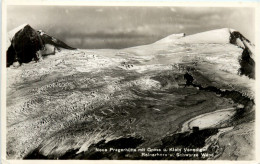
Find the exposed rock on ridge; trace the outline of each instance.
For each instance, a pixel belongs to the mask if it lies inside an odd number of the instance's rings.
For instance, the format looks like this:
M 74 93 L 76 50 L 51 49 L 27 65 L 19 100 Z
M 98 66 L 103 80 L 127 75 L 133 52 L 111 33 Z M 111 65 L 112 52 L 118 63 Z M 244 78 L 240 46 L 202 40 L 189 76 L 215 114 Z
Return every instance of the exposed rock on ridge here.
M 19 63 L 19 64 L 31 62 L 33 60 L 38 61 L 40 57 L 40 55 L 45 55 L 49 48 L 50 49 L 54 48 L 54 54 L 55 52 L 55 48 L 76 49 L 67 45 L 63 42 L 55 38 L 50 36 L 45 33 L 41 33 L 41 32 L 34 29 L 28 24 L 24 24 L 12 30 L 8 33 L 7 44 L 7 67 L 8 67 L 14 63 Z

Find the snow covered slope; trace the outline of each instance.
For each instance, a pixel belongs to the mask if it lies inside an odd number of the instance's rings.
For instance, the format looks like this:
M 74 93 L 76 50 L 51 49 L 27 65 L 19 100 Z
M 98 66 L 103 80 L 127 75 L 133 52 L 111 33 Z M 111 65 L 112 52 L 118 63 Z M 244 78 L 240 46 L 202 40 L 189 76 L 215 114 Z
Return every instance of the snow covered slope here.
M 166 145 L 185 147 L 185 142 L 202 147 L 207 143 L 212 146 L 217 143 L 206 139 L 211 136 L 217 135 L 218 130 L 234 126 L 235 131 L 229 130 L 230 136 L 238 136 L 234 142 L 249 142 L 246 150 L 252 150 L 253 141 L 252 137 L 253 131 L 247 131 L 246 125 L 254 123 L 254 109 L 255 81 L 253 77 L 254 61 L 249 51 L 248 44 L 253 48 L 247 40 L 230 29 L 221 29 L 189 36 L 179 35 L 173 35 L 150 45 L 146 45 L 117 50 L 113 49 L 87 50 L 64 50 L 53 55 L 48 56 L 41 61 L 24 64 L 17 68 L 11 67 L 7 68 L 7 155 L 8 159 L 41 158 L 60 159 L 64 158 L 75 159 L 114 159 L 145 159 L 134 153 L 123 157 L 117 154 L 104 153 L 102 157 L 94 149 L 101 147 L 115 147 L 132 143 L 128 147 L 138 148 L 159 147 L 164 149 Z M 181 131 L 183 124 L 193 118 L 204 118 L 199 116 L 210 112 L 210 118 L 214 118 L 211 114 L 226 109 L 233 110 L 228 117 L 220 116 L 215 120 L 211 120 L 210 129 L 204 125 L 200 127 L 206 131 L 197 131 L 197 140 L 192 137 L 192 133 L 175 133 Z M 222 145 L 229 135 L 223 134 L 219 148 L 225 152 L 222 159 L 233 159 L 234 155 Z M 252 152 L 236 147 L 236 149 L 245 159 L 249 158 Z M 239 39 L 244 43 L 244 48 L 237 45 Z M 216 149 L 209 146 L 209 151 Z M 235 147 L 236 143 L 232 142 L 231 146 Z M 218 152 L 223 152 L 218 150 L 216 156 L 221 156 Z
M 165 40 L 169 41 L 167 42 L 185 43 L 215 43 L 222 44 L 229 43 L 230 41 L 230 33 L 234 31 L 233 29 L 225 28 L 221 29 L 220 29 L 209 31 L 204 32 L 191 35 L 185 36 L 182 34 L 175 35 L 177 34 L 175 34 L 168 36 L 165 38 L 156 42 L 156 43 L 160 43 L 161 41 L 165 43 Z

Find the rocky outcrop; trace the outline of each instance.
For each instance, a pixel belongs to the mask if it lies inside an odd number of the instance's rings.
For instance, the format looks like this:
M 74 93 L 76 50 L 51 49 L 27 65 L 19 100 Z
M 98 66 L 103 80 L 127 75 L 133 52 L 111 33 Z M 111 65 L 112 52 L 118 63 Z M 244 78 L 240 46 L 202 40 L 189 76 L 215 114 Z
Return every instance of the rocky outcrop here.
M 69 46 L 63 42 L 41 31 L 37 31 L 27 24 L 25 24 L 16 28 L 8 33 L 8 37 L 7 44 L 9 46 L 7 50 L 7 67 L 8 67 L 13 64 L 13 63 L 18 62 L 19 64 L 26 63 L 33 61 L 33 60 L 38 61 L 40 56 L 47 55 L 48 55 L 50 51 L 54 51 L 53 52 L 49 54 L 55 54 L 55 49 L 61 50 L 60 49 L 60 48 L 69 49 L 71 50 L 76 48 L 74 48 Z
M 69 49 L 72 50 L 77 49 L 69 46 L 65 43 L 60 40 L 57 39 L 49 35 L 41 30 L 40 30 L 38 31 L 40 36 L 43 41 L 44 44 L 49 44 L 59 48 Z
M 248 39 L 245 38 L 241 33 L 237 31 L 232 31 L 234 32 L 230 32 L 230 43 L 238 46 L 242 48 L 243 50 L 242 56 L 241 57 L 239 61 L 241 68 L 240 67 L 239 72 L 241 75 L 245 75 L 249 77 L 254 79 L 255 77 L 255 69 L 254 52 L 251 50 L 253 49 L 252 46 L 253 46 Z
M 11 41 L 11 44 L 7 51 L 7 66 L 9 66 L 13 64 L 15 62 L 23 63 L 27 63 L 33 60 L 38 60 L 36 53 L 38 51 L 44 47 L 44 46 L 36 30 L 31 27 L 30 25 L 27 25 L 25 26 L 15 34 Z

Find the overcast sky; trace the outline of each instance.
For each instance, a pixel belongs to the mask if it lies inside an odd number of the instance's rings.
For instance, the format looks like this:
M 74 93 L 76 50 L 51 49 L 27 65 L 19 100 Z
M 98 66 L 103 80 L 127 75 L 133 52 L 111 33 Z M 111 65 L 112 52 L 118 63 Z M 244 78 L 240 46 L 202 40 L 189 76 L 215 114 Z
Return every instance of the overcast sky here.
M 254 8 L 205 8 L 191 7 L 187 8 L 181 7 L 115 7 L 61 6 L 8 6 L 7 11 L 7 30 L 10 30 L 24 23 L 28 23 L 35 29 L 41 29 L 50 34 L 58 38 L 63 40 L 72 46 L 80 48 L 121 48 L 152 43 L 168 35 L 175 33 L 180 33 L 184 32 L 188 35 L 209 30 L 228 27 L 238 30 L 246 37 L 254 43 Z

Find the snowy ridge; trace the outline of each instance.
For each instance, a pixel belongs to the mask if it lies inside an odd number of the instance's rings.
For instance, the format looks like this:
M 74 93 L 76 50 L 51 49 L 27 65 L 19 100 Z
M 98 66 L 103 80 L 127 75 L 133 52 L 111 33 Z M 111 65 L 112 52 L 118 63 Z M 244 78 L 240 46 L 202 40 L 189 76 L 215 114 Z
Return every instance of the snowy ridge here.
M 185 37 L 185 33 L 181 33 L 179 34 L 173 34 L 166 37 L 160 40 L 155 42 L 156 43 L 166 43 L 171 42 L 178 39 Z
M 174 34 L 166 37 L 156 42 L 157 43 L 166 43 L 167 40 L 169 44 L 171 42 L 178 43 L 218 43 L 220 44 L 229 43 L 230 38 L 230 34 L 233 29 L 225 28 L 221 29 L 219 29 L 203 32 L 187 36 L 179 34 Z
M 226 44 L 230 43 L 231 36 L 233 32 L 235 32 L 239 33 L 242 37 L 238 36 L 236 37 L 239 37 L 240 41 L 237 40 L 237 45 L 243 47 L 244 43 L 245 45 L 244 41 L 248 41 L 247 42 L 249 41 L 244 37 L 240 33 L 233 29 L 227 28 L 221 28 L 223 29 L 219 29 L 207 31 L 186 36 L 185 35 L 184 33 L 178 34 L 173 34 L 166 37 L 154 43 L 187 43 L 191 44 L 195 43 L 204 43 Z
M 199 33 L 185 37 L 181 39 L 180 38 L 180 42 L 189 43 L 215 43 L 222 44 L 229 43 L 230 37 L 230 30 L 227 28 L 223 28 L 225 29 L 220 29 Z

